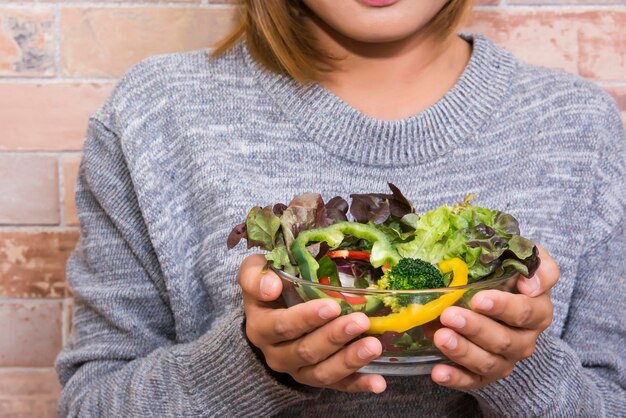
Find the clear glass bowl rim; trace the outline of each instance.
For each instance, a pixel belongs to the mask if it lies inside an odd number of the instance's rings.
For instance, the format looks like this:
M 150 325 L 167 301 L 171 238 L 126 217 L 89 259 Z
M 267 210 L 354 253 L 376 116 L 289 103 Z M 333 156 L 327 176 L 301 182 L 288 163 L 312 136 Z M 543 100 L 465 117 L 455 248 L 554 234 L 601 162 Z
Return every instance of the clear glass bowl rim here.
M 437 293 L 442 293 L 457 290 L 461 290 L 478 289 L 486 287 L 492 288 L 508 280 L 518 273 L 514 270 L 505 272 L 503 276 L 492 279 L 477 281 L 468 285 L 429 289 L 409 290 L 396 290 L 343 287 L 331 285 L 327 285 L 302 279 L 276 268 L 271 263 L 268 267 L 280 277 L 293 283 L 298 285 L 315 287 L 324 290 L 354 294 L 378 294 L 382 295 L 397 294 L 414 294 Z

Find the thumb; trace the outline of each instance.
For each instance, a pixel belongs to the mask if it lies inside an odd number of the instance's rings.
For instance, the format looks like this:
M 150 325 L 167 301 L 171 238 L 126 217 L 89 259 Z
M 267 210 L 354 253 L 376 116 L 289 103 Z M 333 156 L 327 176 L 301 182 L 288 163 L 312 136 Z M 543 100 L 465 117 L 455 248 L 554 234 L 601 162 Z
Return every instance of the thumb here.
M 282 291 L 282 283 L 279 277 L 273 271 L 266 267 L 267 261 L 262 254 L 254 254 L 245 258 L 241 264 L 237 275 L 239 283 L 245 295 L 254 299 L 261 301 L 272 301 L 277 299 L 280 295 Z
M 552 287 L 556 284 L 560 276 L 560 270 L 558 265 L 555 260 L 551 257 L 547 250 L 541 246 L 537 245 L 539 252 L 540 263 L 538 268 L 534 275 L 530 278 L 525 278 L 521 276 L 518 280 L 517 285 L 518 289 L 521 293 L 531 297 L 536 297 L 549 292 Z

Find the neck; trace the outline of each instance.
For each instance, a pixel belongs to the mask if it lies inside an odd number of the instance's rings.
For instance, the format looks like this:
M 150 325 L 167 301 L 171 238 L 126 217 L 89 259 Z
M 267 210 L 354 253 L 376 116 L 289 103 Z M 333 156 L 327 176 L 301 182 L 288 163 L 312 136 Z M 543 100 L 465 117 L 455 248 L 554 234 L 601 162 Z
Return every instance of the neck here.
M 467 42 L 456 36 L 450 36 L 444 39 L 440 35 L 418 31 L 408 37 L 390 42 L 378 43 L 363 42 L 345 37 L 314 16 L 306 17 L 308 26 L 320 48 L 334 58 L 327 71 L 322 73 L 320 83 L 355 108 L 370 116 L 382 119 L 400 119 L 414 114 L 432 105 L 450 90 L 461 75 L 471 55 L 471 47 Z

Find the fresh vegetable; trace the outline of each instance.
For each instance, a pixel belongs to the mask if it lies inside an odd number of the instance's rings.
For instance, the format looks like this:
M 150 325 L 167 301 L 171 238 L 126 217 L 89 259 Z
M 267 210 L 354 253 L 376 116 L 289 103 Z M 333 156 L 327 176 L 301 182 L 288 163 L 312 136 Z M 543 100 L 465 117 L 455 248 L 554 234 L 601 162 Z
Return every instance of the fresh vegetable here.
M 342 258 L 347 259 L 353 259 L 365 261 L 369 262 L 370 260 L 371 253 L 366 251 L 342 250 L 335 250 L 327 252 L 327 255 L 332 259 Z
M 343 275 L 344 278 L 351 278 L 352 283 L 349 286 L 360 288 L 366 288 L 376 283 L 378 279 L 382 274 L 379 270 L 375 268 L 367 261 L 355 259 L 334 258 L 332 260 L 336 265 L 338 273 Z M 318 276 L 321 276 L 319 270 L 318 271 Z M 348 283 L 343 285 L 348 287 Z
M 314 279 L 318 276 L 312 271 L 300 272 L 301 264 L 294 255 L 294 243 L 301 232 L 324 228 L 340 223 L 370 227 L 377 230 L 398 256 L 393 259 L 408 258 L 420 259 L 435 265 L 443 260 L 459 257 L 468 265 L 470 283 L 480 280 L 502 277 L 515 271 L 527 277 L 532 276 L 539 265 L 538 249 L 531 241 L 521 236 L 517 220 L 509 214 L 471 205 L 472 195 L 467 196 L 463 202 L 452 206 L 444 205 L 419 215 L 415 213 L 413 205 L 393 184 L 389 183 L 392 194 L 375 193 L 351 195 L 351 205 L 339 196 L 334 197 L 325 204 L 320 194 L 307 193 L 297 196 L 287 205 L 280 203 L 271 206 L 251 208 L 244 223 L 235 226 L 228 238 L 228 247 L 233 248 L 242 238 L 247 240 L 248 248 L 256 246 L 267 251 L 266 258 L 277 268 L 297 276 Z M 334 255 L 340 250 L 372 252 L 375 242 L 349 232 L 340 235 L 334 230 L 331 241 L 309 239 L 305 248 L 316 261 L 330 252 L 333 260 L 340 261 Z M 310 260 L 305 253 L 300 252 L 300 258 L 307 267 Z M 396 264 L 388 261 L 387 265 L 375 265 L 385 270 Z M 348 211 L 355 220 L 348 222 Z M 374 263 L 378 262 L 376 254 L 372 254 Z M 365 284 L 363 280 L 358 280 L 361 285 Z
M 437 318 L 442 313 L 444 309 L 454 304 L 467 291 L 463 289 L 451 291 L 442 296 L 423 305 L 414 303 L 403 307 L 396 313 L 392 313 L 382 317 L 370 317 L 370 327 L 367 334 L 382 334 L 389 331 L 398 332 L 404 332 L 410 329 L 427 323 Z M 452 280 L 449 286 L 462 286 L 467 284 L 468 278 L 468 271 L 466 263 L 458 257 L 440 262 L 438 267 L 443 273 L 452 272 Z
M 445 287 L 443 276 L 439 270 L 433 265 L 423 260 L 411 258 L 403 258 L 386 273 L 379 282 L 379 288 L 386 288 L 394 290 L 431 289 Z
M 325 204 L 320 194 L 305 193 L 296 197 L 287 205 L 279 203 L 272 206 L 260 207 L 253 207 L 249 212 L 244 223 L 235 226 L 229 235 L 227 242 L 228 249 L 232 249 L 243 239 L 247 240 L 248 248 L 256 246 L 267 251 L 266 257 L 275 267 L 283 270 L 293 275 L 298 275 L 298 267 L 291 251 L 293 241 L 300 231 L 327 226 L 334 223 L 347 220 L 348 203 L 338 195 Z
M 374 224 L 379 225 L 389 221 L 398 220 L 407 214 L 413 212 L 413 207 L 411 203 L 400 191 L 394 184 L 388 183 L 393 194 L 382 194 L 378 193 L 362 194 L 351 194 L 352 202 L 350 209 L 351 214 L 357 222 L 366 223 L 371 222 Z
M 358 305 L 365 304 L 366 300 L 365 296 L 354 295 L 354 296 L 344 293 L 327 290 L 323 290 L 323 292 L 332 297 L 337 298 L 343 299 L 352 305 Z M 330 278 L 322 277 L 319 279 L 319 283 L 327 285 L 331 285 Z
M 300 270 L 301 277 L 307 280 L 317 282 L 319 264 L 306 248 L 306 245 L 314 241 L 324 241 L 332 248 L 338 247 L 341 243 L 346 235 L 350 235 L 356 237 L 367 240 L 372 243 L 372 250 L 370 256 L 370 262 L 372 266 L 379 267 L 386 263 L 395 265 L 401 258 L 386 237 L 384 233 L 369 225 L 352 222 L 339 222 L 324 228 L 317 228 L 301 231 L 292 246 L 292 251 Z
M 331 298 L 339 303 L 343 314 L 356 311 L 367 312 L 372 324 L 369 334 L 387 333 L 391 345 L 398 347 L 412 347 L 424 340 L 415 327 L 436 319 L 445 308 L 457 302 L 467 290 L 463 289 L 445 290 L 443 296 L 433 300 L 433 292 L 409 292 L 414 289 L 437 289 L 460 286 L 480 280 L 509 277 L 514 271 L 530 278 L 539 266 L 538 250 L 533 242 L 521 236 L 517 220 L 508 213 L 472 205 L 473 195 L 467 196 L 463 202 L 451 206 L 443 205 L 422 214 L 416 213 L 413 204 L 390 182 L 391 193 L 351 194 L 351 204 L 338 195 L 325 203 L 320 194 L 305 193 L 294 198 L 287 205 L 280 203 L 264 207 L 254 207 L 248 213 L 245 222 L 234 227 L 227 240 L 228 248 L 232 248 L 245 238 L 249 247 L 258 247 L 266 251 L 266 259 L 275 267 L 300 278 L 336 288 L 327 290 L 317 286 L 299 286 L 295 291 L 302 299 Z M 387 295 L 370 294 L 365 296 L 349 292 L 350 288 L 370 288 L 389 289 Z
M 420 216 L 413 213 L 403 216 L 402 221 L 414 229 L 412 240 L 394 245 L 402 257 L 417 258 L 436 264 L 443 260 L 458 257 L 464 260 L 469 267 L 469 283 L 479 280 L 503 276 L 506 269 L 513 269 L 527 277 L 531 276 L 539 265 L 538 251 L 531 241 L 520 236 L 519 225 L 511 215 L 501 212 L 471 205 L 470 201 L 475 197 L 471 194 L 462 203 L 452 206 L 443 205 Z

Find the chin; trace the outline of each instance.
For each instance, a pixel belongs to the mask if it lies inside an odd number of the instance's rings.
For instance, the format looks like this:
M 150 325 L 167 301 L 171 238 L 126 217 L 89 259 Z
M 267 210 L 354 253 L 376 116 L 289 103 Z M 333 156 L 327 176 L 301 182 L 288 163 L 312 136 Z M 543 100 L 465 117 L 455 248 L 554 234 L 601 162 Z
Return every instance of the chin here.
M 315 17 L 319 26 L 326 26 L 326 31 L 334 31 L 352 40 L 369 43 L 382 43 L 399 41 L 417 33 L 428 25 L 431 20 L 441 9 L 445 4 L 447 0 L 400 0 L 387 7 L 371 7 L 364 5 L 363 1 L 355 0 L 303 0 Z
M 391 27 L 387 28 L 382 25 L 374 27 L 370 30 L 352 30 L 354 31 L 346 30 L 342 31 L 342 35 L 359 42 L 368 43 L 389 43 L 399 41 L 407 38 L 419 31 L 422 28 L 413 26 L 405 30 L 398 30 L 398 27 Z

